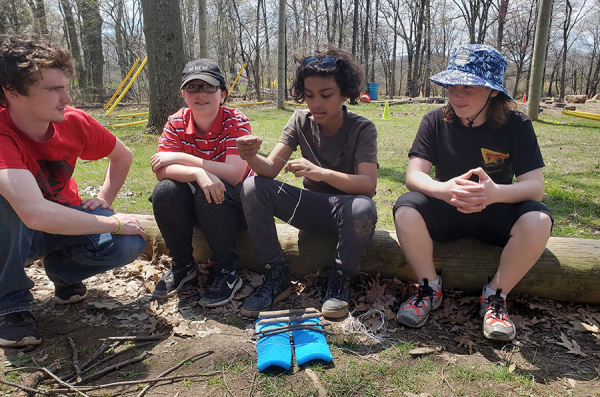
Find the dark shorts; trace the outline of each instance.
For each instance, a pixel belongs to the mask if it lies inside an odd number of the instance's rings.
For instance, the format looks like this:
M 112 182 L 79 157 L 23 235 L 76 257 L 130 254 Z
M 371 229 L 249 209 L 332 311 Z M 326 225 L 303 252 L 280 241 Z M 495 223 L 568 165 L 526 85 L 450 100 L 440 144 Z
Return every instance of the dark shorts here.
M 461 213 L 453 206 L 441 200 L 429 197 L 419 192 L 409 192 L 402 195 L 397 201 L 393 209 L 394 218 L 397 209 L 402 206 L 408 206 L 417 210 L 424 219 L 431 237 L 435 241 L 450 241 L 468 237 L 475 238 L 485 243 L 503 247 L 509 241 L 511 228 L 521 216 L 528 212 L 537 211 L 545 213 L 553 220 L 551 212 L 544 204 L 534 201 L 526 201 L 518 203 L 496 203 L 487 207 L 481 212 L 469 214 Z

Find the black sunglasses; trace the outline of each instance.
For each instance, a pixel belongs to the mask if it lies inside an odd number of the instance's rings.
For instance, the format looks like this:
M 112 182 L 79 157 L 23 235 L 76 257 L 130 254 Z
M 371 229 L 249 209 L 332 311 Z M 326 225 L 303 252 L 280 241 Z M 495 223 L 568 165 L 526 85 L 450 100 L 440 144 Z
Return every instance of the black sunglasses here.
M 331 56 L 319 57 L 310 56 L 303 59 L 302 64 L 309 67 L 322 69 L 325 70 L 330 70 L 335 69 L 338 64 L 339 60 L 336 58 Z
M 185 91 L 189 93 L 196 93 L 200 91 L 201 89 L 206 93 L 212 93 L 216 92 L 219 87 L 211 84 L 207 84 L 201 85 L 191 83 L 193 84 L 187 84 L 184 88 Z

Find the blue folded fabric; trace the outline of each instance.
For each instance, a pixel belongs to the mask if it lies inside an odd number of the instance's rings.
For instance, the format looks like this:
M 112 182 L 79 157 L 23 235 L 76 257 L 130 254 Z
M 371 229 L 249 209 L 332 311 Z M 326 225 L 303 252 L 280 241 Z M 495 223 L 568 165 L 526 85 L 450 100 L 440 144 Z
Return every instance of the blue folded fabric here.
M 328 362 L 332 361 L 332 356 L 324 334 L 310 330 L 300 330 L 296 331 L 292 331 L 292 336 L 294 341 L 296 361 L 299 366 L 310 361 L 318 359 Z M 315 323 L 319 323 L 319 319 L 315 318 L 316 319 L 308 319 L 302 322 L 302 324 Z M 322 329 L 321 325 L 316 327 Z M 300 323 L 292 323 L 296 325 Z
M 289 336 L 289 332 L 284 332 L 279 334 L 263 337 L 257 340 L 256 347 L 258 354 L 258 359 L 257 366 L 259 371 L 262 371 L 267 368 L 273 366 L 278 366 L 285 369 L 290 369 L 292 362 L 292 353 L 291 344 Z M 288 325 L 285 323 L 278 323 L 258 326 L 258 319 L 255 326 L 255 331 L 262 331 Z

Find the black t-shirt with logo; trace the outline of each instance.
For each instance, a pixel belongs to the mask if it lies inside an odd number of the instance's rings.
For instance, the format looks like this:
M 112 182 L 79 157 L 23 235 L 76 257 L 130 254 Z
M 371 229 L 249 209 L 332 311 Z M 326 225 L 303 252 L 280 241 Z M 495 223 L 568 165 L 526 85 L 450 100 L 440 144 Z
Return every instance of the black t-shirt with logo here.
M 498 129 L 492 129 L 486 122 L 480 126 L 470 128 L 463 125 L 458 121 L 450 122 L 443 120 L 443 107 L 426 113 L 422 120 L 409 155 L 419 157 L 429 161 L 435 166 L 435 179 L 443 182 L 463 174 L 471 169 L 482 167 L 496 184 L 511 184 L 514 176 L 518 176 L 545 166 L 531 121 L 523 112 L 512 111 L 507 122 Z

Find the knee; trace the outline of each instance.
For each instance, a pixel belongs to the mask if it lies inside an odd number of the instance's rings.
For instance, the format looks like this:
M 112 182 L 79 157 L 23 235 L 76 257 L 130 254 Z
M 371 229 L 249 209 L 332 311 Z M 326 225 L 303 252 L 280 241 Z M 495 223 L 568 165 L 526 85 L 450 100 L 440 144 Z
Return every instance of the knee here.
M 371 238 L 374 232 L 377 221 L 378 220 L 376 206 L 373 200 L 365 196 L 356 196 L 353 200 L 352 204 L 353 226 L 356 234 L 359 238 L 366 237 Z
M 170 179 L 165 179 L 160 181 L 159 181 L 155 187 L 151 196 L 151 200 L 154 205 L 162 202 L 166 200 L 172 199 L 173 195 L 178 191 L 178 183 Z
M 522 215 L 513 226 L 511 231 L 511 235 L 526 236 L 536 236 L 547 240 L 550 236 L 552 228 L 552 218 L 546 213 L 538 211 L 531 211 Z
M 408 206 L 401 206 L 396 209 L 394 216 L 394 222 L 398 233 L 406 231 L 414 230 L 415 225 L 419 222 L 423 222 L 423 219 L 419 211 L 412 207 Z

